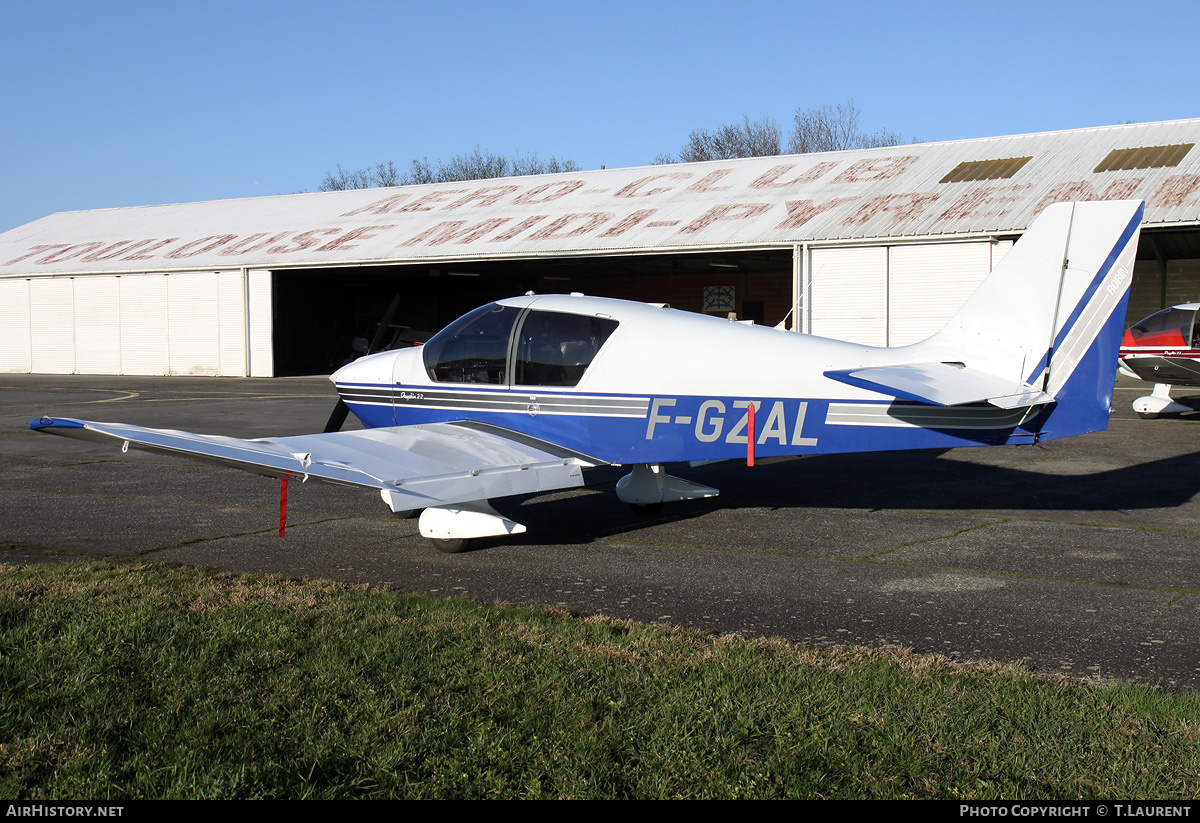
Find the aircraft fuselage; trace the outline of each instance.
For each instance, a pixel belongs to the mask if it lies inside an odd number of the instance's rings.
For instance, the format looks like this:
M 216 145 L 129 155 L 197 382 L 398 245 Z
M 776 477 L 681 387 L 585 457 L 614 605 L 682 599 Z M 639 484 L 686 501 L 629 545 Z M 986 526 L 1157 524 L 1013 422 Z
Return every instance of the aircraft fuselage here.
M 874 348 L 637 303 L 579 296 L 549 296 L 508 299 L 492 305 L 513 310 L 514 319 L 506 337 L 481 344 L 471 324 L 449 343 L 436 337 L 425 346 L 373 355 L 346 366 L 332 377 L 340 395 L 366 427 L 382 427 L 471 419 L 550 441 L 619 465 L 746 458 L 753 424 L 753 453 L 758 457 L 1034 442 L 1040 410 L 999 408 L 986 404 L 944 406 L 901 400 L 829 379 L 823 372 L 849 360 L 874 367 L 910 361 L 917 347 Z M 563 382 L 563 376 L 544 362 L 540 371 L 520 367 L 534 341 L 525 330 L 538 311 L 601 318 L 612 325 L 573 386 L 524 385 L 513 381 L 521 373 L 545 376 L 548 382 Z M 552 353 L 592 346 L 557 338 L 542 345 Z M 460 343 L 471 352 L 464 360 L 444 353 Z M 453 365 L 439 368 L 438 356 Z M 1040 437 L 1054 437 L 1051 426 Z

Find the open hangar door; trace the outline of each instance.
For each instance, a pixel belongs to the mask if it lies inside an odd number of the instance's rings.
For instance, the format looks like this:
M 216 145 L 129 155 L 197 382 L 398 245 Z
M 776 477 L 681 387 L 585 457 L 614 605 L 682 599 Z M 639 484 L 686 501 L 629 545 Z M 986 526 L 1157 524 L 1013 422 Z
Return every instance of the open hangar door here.
M 792 305 L 792 248 L 759 251 L 517 260 L 466 261 L 435 264 L 339 267 L 275 270 L 272 274 L 274 375 L 327 374 L 362 354 L 362 344 L 373 337 L 395 295 L 400 294 L 398 307 L 383 337 L 385 349 L 423 341 L 454 319 L 487 302 L 532 292 L 543 294 L 581 292 L 590 295 L 668 304 L 680 309 L 751 320 L 772 325 L 784 320 Z
M 1200 301 L 1200 227 L 1164 230 L 1143 228 L 1140 237 L 1126 320 L 1127 327 L 1163 308 L 1184 303 Z

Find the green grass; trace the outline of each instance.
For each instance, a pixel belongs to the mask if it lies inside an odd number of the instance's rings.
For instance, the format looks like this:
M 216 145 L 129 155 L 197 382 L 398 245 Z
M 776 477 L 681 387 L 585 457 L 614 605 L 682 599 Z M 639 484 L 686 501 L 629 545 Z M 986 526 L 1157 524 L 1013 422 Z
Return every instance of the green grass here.
M 419 597 L 329 584 L 244 576 L 150 564 L 0 566 L 0 796 L 7 798 L 550 797 L 915 797 L 990 799 L 1193 798 L 1200 792 L 1200 699 L 1125 685 L 1100 686 L 1038 677 L 1016 668 L 955 665 L 942 658 L 856 648 L 825 650 L 599 619 L 580 619 L 544 610 Z

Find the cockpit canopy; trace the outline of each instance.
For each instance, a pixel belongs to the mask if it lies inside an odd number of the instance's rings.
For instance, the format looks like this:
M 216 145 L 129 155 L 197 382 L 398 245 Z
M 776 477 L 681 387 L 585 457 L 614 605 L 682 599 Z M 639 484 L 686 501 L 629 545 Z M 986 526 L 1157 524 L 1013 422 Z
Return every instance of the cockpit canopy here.
M 423 348 L 424 365 L 430 377 L 437 382 L 503 385 L 572 387 L 577 384 L 603 345 L 618 326 L 618 322 L 610 318 L 507 306 L 493 303 L 469 313 L 440 331 Z
M 1123 346 L 1181 348 L 1191 348 L 1200 347 L 1200 329 L 1194 324 L 1198 305 L 1188 304 L 1163 309 L 1138 322 L 1127 331 Z

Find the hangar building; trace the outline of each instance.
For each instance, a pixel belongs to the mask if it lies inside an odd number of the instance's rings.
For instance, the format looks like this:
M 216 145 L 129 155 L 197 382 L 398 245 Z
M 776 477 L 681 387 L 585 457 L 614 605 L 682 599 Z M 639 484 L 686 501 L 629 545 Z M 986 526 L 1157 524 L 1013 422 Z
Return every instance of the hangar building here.
M 371 335 L 396 294 L 400 306 L 386 335 L 391 343 L 420 340 L 481 302 L 517 294 L 577 292 L 671 304 L 679 308 L 738 317 L 873 345 L 903 345 L 931 335 L 955 311 L 1045 205 L 1068 200 L 1140 198 L 1147 203 L 1129 314 L 1133 321 L 1165 305 L 1200 298 L 1200 124 L 1198 119 L 839 152 L 568 173 L 543 176 L 60 213 L 0 234 L 0 372 L 269 376 L 328 372 L 355 356 L 353 340 Z

